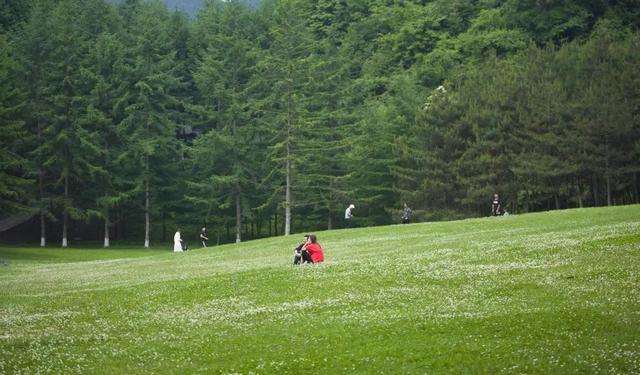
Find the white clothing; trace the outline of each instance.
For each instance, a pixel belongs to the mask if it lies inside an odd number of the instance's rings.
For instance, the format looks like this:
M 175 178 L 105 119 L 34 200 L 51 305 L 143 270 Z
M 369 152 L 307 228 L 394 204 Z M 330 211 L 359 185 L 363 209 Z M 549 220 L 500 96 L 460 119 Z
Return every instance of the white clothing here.
M 181 235 L 179 231 L 177 231 L 174 236 L 174 252 L 183 252 L 181 240 Z
M 351 207 L 348 207 L 345 211 L 345 219 L 351 219 L 352 217 Z

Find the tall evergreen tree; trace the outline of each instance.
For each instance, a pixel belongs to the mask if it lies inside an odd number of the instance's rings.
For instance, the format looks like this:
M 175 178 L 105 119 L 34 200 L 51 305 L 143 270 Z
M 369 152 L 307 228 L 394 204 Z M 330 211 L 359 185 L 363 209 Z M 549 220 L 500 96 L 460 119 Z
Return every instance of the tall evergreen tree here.
M 127 141 L 118 134 L 116 126 L 122 119 L 124 115 L 122 100 L 126 99 L 125 94 L 126 76 L 127 70 L 125 64 L 125 47 L 118 39 L 117 34 L 103 33 L 96 40 L 95 44 L 88 57 L 88 65 L 83 73 L 91 90 L 86 97 L 87 109 L 85 120 L 96 132 L 100 151 L 94 172 L 99 188 L 95 193 L 97 209 L 94 214 L 104 220 L 104 247 L 110 247 L 110 230 L 112 223 L 112 209 L 127 199 L 125 179 L 117 163 L 118 155 L 125 147 Z
M 48 66 L 52 57 L 53 44 L 50 40 L 52 6 L 47 2 L 37 2 L 32 11 L 28 20 L 17 35 L 17 41 L 20 64 L 25 70 L 25 86 L 27 98 L 25 112 L 25 118 L 26 124 L 33 136 L 32 150 L 28 155 L 32 163 L 33 175 L 37 176 L 37 192 L 39 208 L 40 234 L 40 246 L 45 247 L 47 234 L 47 219 L 54 219 L 50 207 L 50 186 L 52 175 L 50 168 L 45 166 L 46 154 L 42 146 L 45 141 L 45 131 L 50 123 L 49 119 L 52 118 L 50 101 L 48 100 L 50 71 Z
M 120 136 L 127 137 L 130 141 L 127 148 L 120 156 L 120 160 L 127 160 L 130 179 L 133 183 L 132 193 L 142 194 L 144 218 L 144 246 L 149 248 L 151 226 L 152 204 L 158 197 L 160 187 L 180 183 L 176 162 L 180 160 L 182 153 L 176 137 L 177 127 L 171 112 L 179 104 L 174 92 L 181 87 L 181 82 L 176 76 L 175 51 L 173 42 L 170 37 L 168 25 L 170 21 L 169 14 L 165 6 L 157 2 L 151 2 L 138 5 L 134 14 L 130 15 L 132 22 L 128 27 L 131 45 L 127 52 L 130 67 L 129 84 L 125 116 L 119 125 Z
M 81 67 L 89 45 L 88 33 L 82 26 L 81 21 L 85 15 L 81 4 L 73 0 L 66 0 L 57 4 L 52 12 L 49 42 L 53 45 L 51 49 L 51 58 L 47 66 L 48 72 L 46 98 L 50 111 L 50 122 L 43 132 L 44 142 L 40 144 L 39 150 L 44 157 L 44 167 L 53 172 L 56 178 L 53 202 L 62 210 L 62 246 L 66 247 L 68 243 L 69 219 L 80 219 L 86 216 L 85 210 L 74 197 L 81 191 L 80 185 L 88 182 L 93 167 L 91 157 L 96 151 L 93 137 L 90 131 L 80 123 L 83 109 L 79 106 L 83 94 L 82 89 Z
M 291 231 L 292 209 L 294 202 L 294 191 L 296 173 L 304 173 L 304 166 L 298 164 L 304 150 L 298 146 L 302 138 L 301 130 L 305 127 L 308 114 L 306 106 L 309 95 L 309 59 L 314 49 L 314 39 L 306 25 L 302 6 L 295 0 L 278 2 L 272 14 L 272 23 L 269 30 L 271 41 L 267 52 L 258 64 L 258 70 L 252 85 L 267 94 L 261 101 L 259 110 L 264 113 L 263 120 L 272 125 L 271 134 L 270 160 L 274 163 L 270 175 L 276 189 L 284 192 L 283 208 L 285 213 L 284 224 L 284 235 L 289 235 Z
M 28 211 L 34 181 L 28 175 L 30 168 L 28 159 L 24 156 L 28 143 L 29 133 L 22 118 L 25 97 L 24 86 L 20 85 L 18 80 L 24 79 L 24 73 L 20 69 L 12 52 L 13 47 L 2 33 L 0 35 L 0 211 L 4 215 Z
M 205 178 L 212 181 L 218 192 L 212 196 L 204 191 L 203 195 L 222 203 L 217 208 L 226 207 L 230 201 L 235 213 L 235 240 L 240 243 L 243 212 L 243 203 L 246 199 L 247 191 L 253 183 L 250 178 L 252 174 L 251 168 L 261 153 L 254 145 L 253 129 L 249 125 L 250 112 L 247 103 L 247 89 L 250 77 L 250 71 L 253 63 L 251 53 L 253 47 L 250 34 L 242 26 L 250 22 L 248 7 L 238 1 L 233 1 L 210 5 L 219 9 L 209 9 L 210 15 L 215 15 L 217 26 L 216 30 L 206 34 L 207 46 L 199 61 L 194 77 L 202 100 L 201 113 L 211 120 L 210 131 L 218 134 L 205 138 L 212 144 L 202 141 L 197 144 L 202 148 L 220 148 L 227 151 L 223 154 L 217 154 L 227 160 L 225 164 L 213 163 L 209 166 L 199 165 L 209 173 Z

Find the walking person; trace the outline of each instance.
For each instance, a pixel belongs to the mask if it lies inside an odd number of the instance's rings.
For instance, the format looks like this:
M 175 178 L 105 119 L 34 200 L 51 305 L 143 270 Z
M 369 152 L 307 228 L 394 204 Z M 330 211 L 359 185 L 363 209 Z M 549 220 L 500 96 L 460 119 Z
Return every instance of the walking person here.
M 412 211 L 408 206 L 406 202 L 405 201 L 402 217 L 402 224 L 408 224 L 410 220 L 410 218 Z
M 203 227 L 199 235 L 201 243 L 203 247 L 207 247 L 207 245 L 206 241 L 208 241 L 209 240 L 207 236 L 207 234 L 206 227 Z
M 493 199 L 491 207 L 491 215 L 494 216 L 501 216 L 503 213 L 503 211 L 500 203 L 499 196 L 497 193 L 495 193 Z
M 345 228 L 351 228 L 352 226 L 352 216 L 353 218 L 352 210 L 356 208 L 355 207 L 353 204 L 350 204 L 345 211 L 345 217 L 344 215 L 345 223 Z
M 183 250 L 182 243 L 181 234 L 179 230 L 178 229 L 174 235 L 174 247 L 173 251 L 176 252 L 182 252 Z

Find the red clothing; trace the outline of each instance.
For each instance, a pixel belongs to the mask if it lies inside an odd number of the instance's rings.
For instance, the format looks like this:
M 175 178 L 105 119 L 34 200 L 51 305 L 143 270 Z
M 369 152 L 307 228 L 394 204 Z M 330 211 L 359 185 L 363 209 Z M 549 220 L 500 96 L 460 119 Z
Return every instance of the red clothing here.
M 311 257 L 313 263 L 319 263 L 324 261 L 324 256 L 322 248 L 319 243 L 310 243 L 306 245 L 306 249 Z

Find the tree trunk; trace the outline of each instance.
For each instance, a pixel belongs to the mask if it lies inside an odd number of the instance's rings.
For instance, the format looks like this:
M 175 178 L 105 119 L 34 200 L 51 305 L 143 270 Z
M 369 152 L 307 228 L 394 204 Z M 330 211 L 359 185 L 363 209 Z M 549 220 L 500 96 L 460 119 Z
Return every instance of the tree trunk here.
M 42 168 L 39 168 L 38 175 L 39 173 L 39 184 L 40 206 L 40 246 L 45 248 L 46 242 L 46 233 L 45 220 L 44 197 L 44 172 Z
M 599 192 L 597 178 L 595 174 L 593 175 L 592 176 L 592 185 L 594 200 L 594 206 L 598 207 L 599 205 L 600 207 Z
M 577 198 L 578 206 L 579 208 L 583 208 L 583 204 L 581 186 L 580 181 L 578 181 L 576 185 Z
M 163 207 L 162 214 L 162 242 L 164 243 L 166 240 L 166 219 L 165 210 Z
M 45 248 L 46 242 L 46 235 L 44 201 L 44 171 L 41 165 L 39 165 L 38 172 L 39 187 L 40 207 L 40 246 Z M 40 143 L 42 143 L 42 124 L 40 120 L 38 120 L 37 127 L 37 137 Z
M 608 136 L 606 136 L 605 139 L 605 174 L 606 182 L 607 202 L 607 206 L 611 206 L 612 205 L 611 196 L 611 183 L 610 179 L 609 158 L 609 151 Z
M 63 224 L 62 243 L 62 247 L 65 248 L 68 246 L 67 234 L 68 228 L 68 214 L 66 206 L 63 210 Z M 69 203 L 67 201 L 68 199 L 68 176 L 64 176 L 64 189 L 65 205 Z
M 109 216 L 109 212 L 110 211 L 106 210 L 104 224 L 104 248 L 108 248 L 110 245 L 109 226 L 110 228 Z
M 634 201 L 636 204 L 640 203 L 639 198 L 640 192 L 639 194 L 638 187 L 638 177 L 637 179 L 638 173 L 633 173 L 633 193 Z
M 150 220 L 150 216 L 149 211 L 150 205 L 149 182 L 148 177 L 145 182 L 145 235 L 144 246 L 145 248 L 149 248 L 150 242 L 149 244 Z M 147 172 L 148 170 L 148 161 L 147 163 Z
M 291 139 L 292 117 L 292 96 L 291 89 L 289 86 L 287 94 L 287 118 L 286 153 L 286 162 L 285 169 L 286 179 L 285 202 L 285 224 L 284 235 L 287 236 L 290 234 L 291 224 L 291 145 L 290 143 Z
M 286 173 L 285 208 L 285 222 L 284 235 L 287 236 L 290 234 L 291 210 L 291 162 L 288 155 L 287 157 L 286 164 Z M 289 146 L 287 143 L 287 154 L 289 154 Z
M 238 186 L 236 186 L 235 191 L 235 197 L 236 219 L 236 238 L 235 242 L 240 244 L 241 240 L 241 207 L 240 194 L 240 190 Z

